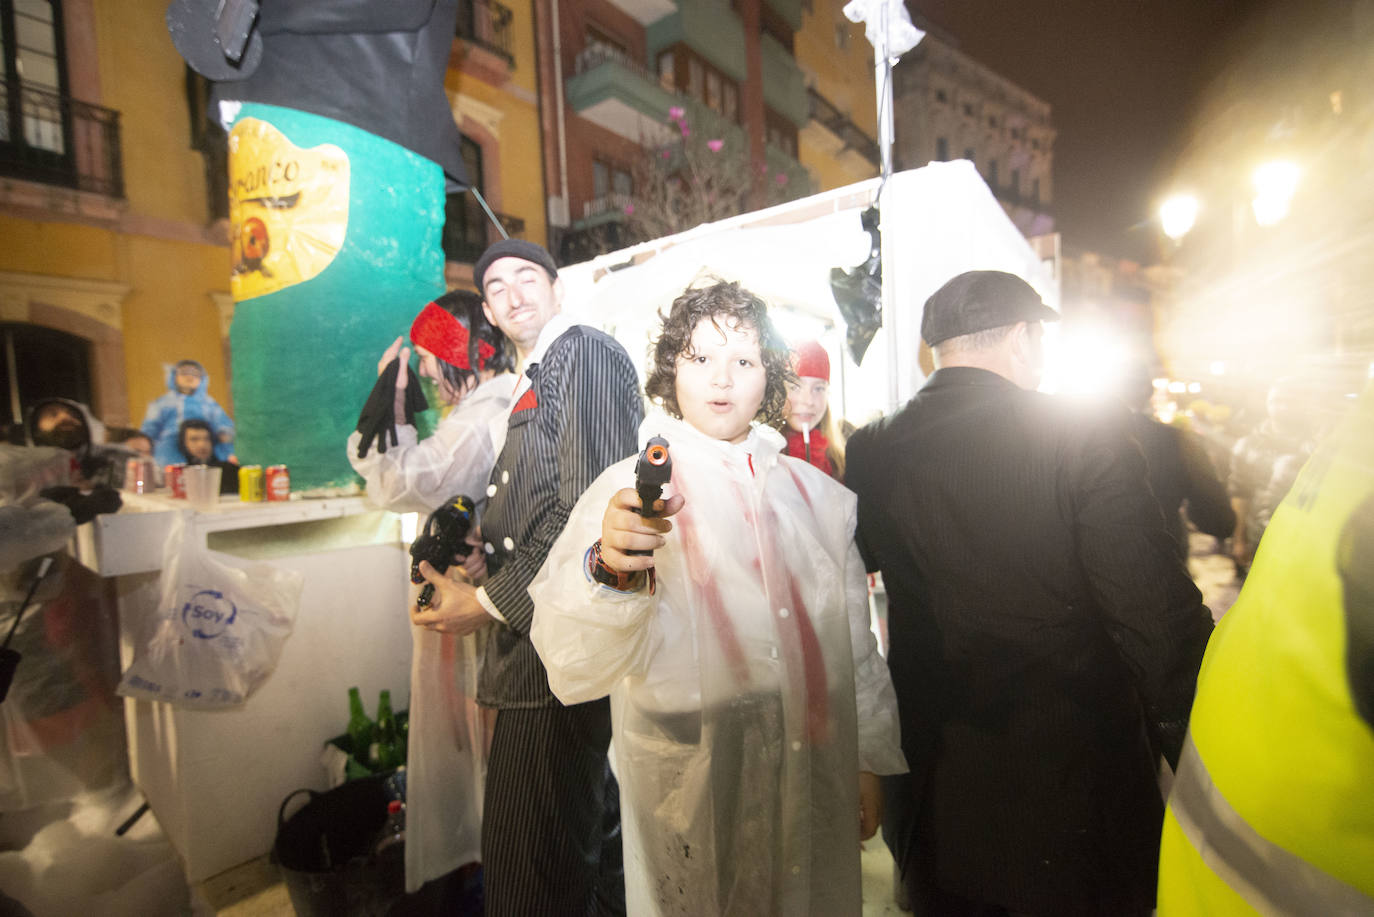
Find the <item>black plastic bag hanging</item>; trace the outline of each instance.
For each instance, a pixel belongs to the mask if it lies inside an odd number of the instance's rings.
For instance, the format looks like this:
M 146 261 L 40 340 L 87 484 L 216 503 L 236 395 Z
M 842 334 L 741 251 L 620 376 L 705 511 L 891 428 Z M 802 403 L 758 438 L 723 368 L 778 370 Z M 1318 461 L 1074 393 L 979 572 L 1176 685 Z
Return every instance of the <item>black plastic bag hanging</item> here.
M 867 349 L 881 324 L 882 282 L 881 247 L 878 207 L 872 205 L 861 213 L 861 224 L 870 237 L 870 251 L 866 260 L 854 269 L 832 268 L 830 272 L 830 282 L 832 293 L 846 324 L 846 340 L 851 356 L 857 365 L 861 363 Z

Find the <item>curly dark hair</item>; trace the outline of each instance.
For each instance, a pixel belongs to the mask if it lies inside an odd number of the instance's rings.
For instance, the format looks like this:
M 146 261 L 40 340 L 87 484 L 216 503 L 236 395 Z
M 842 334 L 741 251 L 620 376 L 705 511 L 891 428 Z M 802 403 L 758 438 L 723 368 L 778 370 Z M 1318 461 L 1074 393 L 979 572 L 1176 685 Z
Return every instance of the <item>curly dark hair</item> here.
M 675 299 L 666 317 L 661 310 L 662 330 L 649 349 L 649 373 L 645 386 L 646 395 L 675 417 L 682 417 L 675 390 L 678 357 L 690 356 L 692 334 L 701 320 L 708 319 L 717 325 L 737 323 L 757 330 L 766 379 L 763 403 L 754 419 L 776 427 L 781 424 L 787 396 L 787 382 L 797 380 L 792 368 L 790 350 L 768 317 L 766 304 L 760 297 L 735 283 L 717 280 L 707 285 L 691 286 Z

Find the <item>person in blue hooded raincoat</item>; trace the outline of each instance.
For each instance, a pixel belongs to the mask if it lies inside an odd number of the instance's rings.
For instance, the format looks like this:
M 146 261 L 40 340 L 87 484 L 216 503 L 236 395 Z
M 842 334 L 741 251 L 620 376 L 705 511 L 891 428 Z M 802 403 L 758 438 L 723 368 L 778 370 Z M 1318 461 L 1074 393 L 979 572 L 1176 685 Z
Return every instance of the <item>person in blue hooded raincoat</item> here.
M 149 403 L 140 429 L 154 442 L 154 457 L 160 467 L 186 461 L 179 447 L 179 429 L 183 420 L 200 419 L 210 424 L 215 439 L 214 458 L 221 461 L 237 461 L 234 454 L 235 424 L 227 413 L 208 392 L 209 375 L 197 361 L 180 360 L 168 372 L 168 392 Z

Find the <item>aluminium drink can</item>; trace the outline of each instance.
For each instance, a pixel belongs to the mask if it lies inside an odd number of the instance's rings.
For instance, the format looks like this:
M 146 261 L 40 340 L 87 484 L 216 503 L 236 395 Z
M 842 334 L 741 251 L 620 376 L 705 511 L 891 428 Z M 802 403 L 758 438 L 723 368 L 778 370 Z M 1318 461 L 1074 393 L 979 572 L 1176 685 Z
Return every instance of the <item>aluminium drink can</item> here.
M 239 468 L 239 494 L 241 502 L 261 502 L 265 499 L 264 480 L 264 473 L 261 465 L 244 465 Z
M 281 464 L 268 466 L 265 470 L 265 482 L 266 500 L 271 501 L 285 501 L 289 499 L 290 493 L 290 478 L 288 466 Z
M 182 499 L 187 499 L 183 473 L 186 467 L 184 463 L 173 463 L 165 466 L 166 481 L 173 498 Z

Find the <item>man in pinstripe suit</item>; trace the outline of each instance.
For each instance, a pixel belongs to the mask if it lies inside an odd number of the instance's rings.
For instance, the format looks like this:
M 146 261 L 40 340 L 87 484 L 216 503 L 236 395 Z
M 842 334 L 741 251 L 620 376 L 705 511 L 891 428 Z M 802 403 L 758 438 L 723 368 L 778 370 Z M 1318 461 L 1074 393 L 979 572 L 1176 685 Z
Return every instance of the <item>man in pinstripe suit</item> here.
M 526 590 L 582 493 L 604 468 L 634 452 L 643 409 L 635 370 L 625 351 L 613 338 L 561 315 L 563 288 L 550 255 L 540 246 L 521 240 L 505 240 L 490 247 L 475 264 L 474 280 L 482 291 L 486 315 L 516 347 L 518 363 L 511 410 L 502 429 L 494 431 L 498 455 L 486 493 L 489 501 L 481 524 L 489 576 L 481 588 L 453 581 L 420 567 L 437 589 L 428 610 L 411 609 L 414 624 L 461 635 L 491 623 L 479 683 L 478 702 L 497 709 L 484 804 L 482 846 L 487 915 L 582 915 L 625 912 L 620 852 L 618 788 L 606 760 L 611 728 L 608 699 L 564 707 L 549 690 L 545 669 L 528 637 L 534 606 Z

